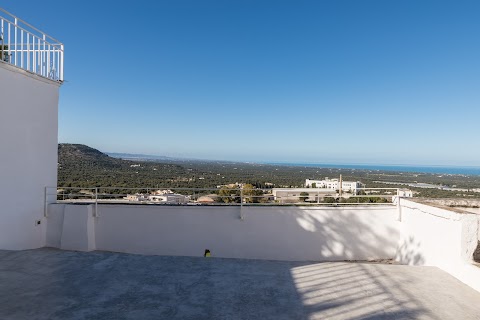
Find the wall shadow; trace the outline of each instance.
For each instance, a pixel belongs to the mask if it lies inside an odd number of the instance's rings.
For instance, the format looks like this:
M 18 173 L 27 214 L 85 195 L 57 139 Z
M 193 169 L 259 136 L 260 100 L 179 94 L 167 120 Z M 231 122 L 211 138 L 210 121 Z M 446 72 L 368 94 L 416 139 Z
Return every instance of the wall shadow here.
M 378 226 L 382 208 L 374 215 L 360 209 L 356 210 L 335 208 L 339 214 L 322 214 L 326 209 L 309 209 L 296 215 L 291 215 L 285 223 L 289 224 L 288 228 L 297 237 L 295 241 L 301 242 L 305 241 L 314 243 L 320 260 L 332 262 L 304 263 L 291 269 L 291 280 L 303 305 L 306 319 L 417 319 L 434 319 L 429 309 L 410 292 L 409 287 L 415 285 L 417 275 L 408 273 L 405 266 L 393 265 L 393 259 L 400 251 L 404 260 L 420 264 L 423 260 L 422 255 L 416 252 L 414 239 L 409 239 L 409 243 L 403 243 L 399 248 L 400 232 L 398 226 L 386 225 Z M 385 264 L 373 263 L 335 262 L 346 258 L 350 260 L 354 258 L 362 260 L 374 259 Z
M 420 249 L 420 242 L 415 240 L 414 236 L 410 236 L 410 237 L 402 242 L 398 249 L 397 254 L 397 259 L 403 263 L 409 265 L 422 265 L 425 263 L 425 259 L 422 254 L 418 252 Z

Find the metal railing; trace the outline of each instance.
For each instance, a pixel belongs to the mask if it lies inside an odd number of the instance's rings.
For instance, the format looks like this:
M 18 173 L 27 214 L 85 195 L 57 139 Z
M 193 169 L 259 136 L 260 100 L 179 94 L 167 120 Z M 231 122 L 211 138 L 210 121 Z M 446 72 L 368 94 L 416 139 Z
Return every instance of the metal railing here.
M 63 68 L 64 60 L 64 44 L 36 28 L 5 10 L 0 7 L 0 63 L 7 63 L 51 80 L 61 82 L 64 80 L 64 72 Z
M 296 191 L 290 188 L 260 189 L 252 188 L 182 188 L 162 187 L 148 188 L 101 187 L 81 188 L 77 187 L 45 187 L 45 208 L 50 203 L 75 203 L 104 204 L 133 204 L 184 205 L 189 206 L 194 205 L 261 206 L 283 206 L 287 205 L 300 206 L 340 206 L 363 205 L 396 205 L 395 199 L 399 196 L 399 188 L 359 188 L 354 191 L 337 192 L 320 188 L 312 188 L 306 193 L 303 188 Z

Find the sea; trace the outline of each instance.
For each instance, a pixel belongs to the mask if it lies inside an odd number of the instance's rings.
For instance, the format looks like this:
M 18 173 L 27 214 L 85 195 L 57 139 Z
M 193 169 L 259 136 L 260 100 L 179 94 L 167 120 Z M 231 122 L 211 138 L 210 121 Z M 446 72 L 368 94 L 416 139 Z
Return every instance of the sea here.
M 448 174 L 455 175 L 480 175 L 480 167 L 441 166 L 419 166 L 397 165 L 384 165 L 362 164 L 327 164 L 305 163 L 266 163 L 273 165 L 293 166 L 304 167 L 331 168 L 344 169 L 357 169 L 377 171 L 411 172 L 416 173 Z

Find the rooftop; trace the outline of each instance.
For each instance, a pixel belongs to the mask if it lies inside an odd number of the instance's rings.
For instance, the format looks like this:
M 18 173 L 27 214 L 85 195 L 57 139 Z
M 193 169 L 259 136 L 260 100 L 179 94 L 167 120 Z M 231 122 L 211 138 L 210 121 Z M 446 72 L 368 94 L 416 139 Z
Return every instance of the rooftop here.
M 0 319 L 276 319 L 464 319 L 478 319 L 480 312 L 480 293 L 462 283 L 450 275 L 435 267 L 417 267 L 371 263 L 335 262 L 293 262 L 193 257 L 150 256 L 104 252 L 76 252 L 44 248 L 24 251 L 0 251 Z

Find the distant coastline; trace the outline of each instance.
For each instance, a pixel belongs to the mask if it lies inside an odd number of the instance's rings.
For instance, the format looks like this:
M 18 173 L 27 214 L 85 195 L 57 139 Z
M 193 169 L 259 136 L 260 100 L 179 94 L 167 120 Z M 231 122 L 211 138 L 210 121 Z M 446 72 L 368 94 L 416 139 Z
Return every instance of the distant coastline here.
M 127 160 L 148 161 L 166 161 L 171 162 L 182 161 L 223 162 L 236 163 L 240 162 L 245 163 L 255 163 L 280 166 L 321 168 L 344 169 L 369 170 L 376 171 L 406 172 L 413 173 L 444 174 L 455 175 L 471 175 L 480 176 L 480 167 L 470 166 L 451 166 L 405 165 L 358 164 L 336 164 L 312 163 L 278 162 L 250 162 L 226 160 L 213 160 L 199 159 L 177 158 L 165 156 L 139 154 L 119 153 L 107 152 L 108 155 L 115 158 L 119 158 Z
M 464 175 L 480 175 L 480 167 L 467 167 L 445 166 L 418 166 L 396 165 L 385 165 L 351 164 L 323 164 L 301 163 L 285 163 L 269 162 L 264 164 L 287 166 L 306 167 L 311 167 L 339 169 L 356 169 L 378 171 L 407 172 L 439 174 Z

